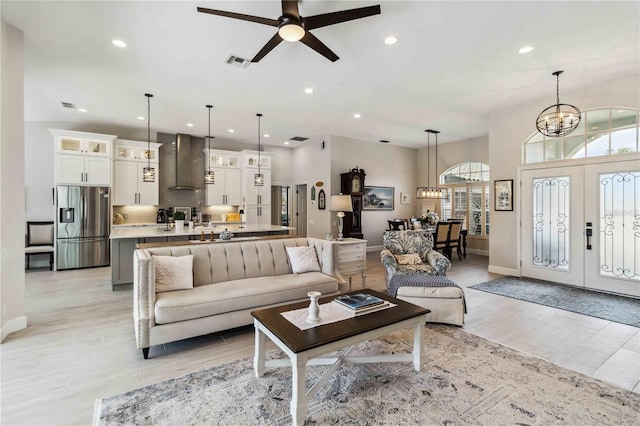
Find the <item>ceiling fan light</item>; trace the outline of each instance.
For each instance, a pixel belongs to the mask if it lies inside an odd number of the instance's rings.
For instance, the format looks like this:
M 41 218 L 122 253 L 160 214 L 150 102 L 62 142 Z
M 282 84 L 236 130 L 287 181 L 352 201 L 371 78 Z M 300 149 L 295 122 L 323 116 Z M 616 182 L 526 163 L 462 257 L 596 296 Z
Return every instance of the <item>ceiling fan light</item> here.
M 279 28 L 278 33 L 283 40 L 290 42 L 294 42 L 298 41 L 303 38 L 305 34 L 305 30 L 300 26 L 296 24 L 285 24 Z

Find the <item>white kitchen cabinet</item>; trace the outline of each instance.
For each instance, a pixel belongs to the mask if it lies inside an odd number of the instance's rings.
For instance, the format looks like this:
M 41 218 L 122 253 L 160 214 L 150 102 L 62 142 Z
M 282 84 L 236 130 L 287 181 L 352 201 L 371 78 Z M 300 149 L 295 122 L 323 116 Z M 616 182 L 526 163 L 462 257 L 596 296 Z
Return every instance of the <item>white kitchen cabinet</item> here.
M 258 168 L 247 168 L 244 172 L 245 203 L 248 205 L 271 205 L 271 171 L 269 170 L 261 169 L 260 171 L 264 176 L 264 186 L 254 186 L 254 177 L 258 172 Z
M 247 206 L 245 210 L 246 224 L 249 225 L 271 225 L 271 206 L 254 205 L 252 206 Z
M 113 156 L 114 160 L 122 160 L 135 161 L 142 160 L 146 161 L 150 158 L 151 163 L 158 163 L 159 147 L 161 144 L 152 142 L 148 148 L 147 142 L 118 139 L 115 143 Z
M 70 184 L 111 186 L 111 172 L 110 159 L 106 158 L 77 155 L 57 154 L 55 157 L 55 170 L 56 184 Z
M 239 169 L 212 167 L 211 170 L 215 172 L 215 184 L 206 184 L 206 205 L 241 205 L 242 201 L 241 174 Z
M 54 136 L 55 150 L 54 174 L 55 178 L 55 184 L 71 184 L 111 186 L 111 165 L 110 161 L 113 142 L 117 136 L 53 129 L 49 129 Z
M 158 155 L 160 143 L 151 143 L 149 148 L 147 142 L 122 140 L 118 139 L 114 145 L 114 184 L 113 205 L 159 205 L 159 184 Z M 143 182 L 143 168 L 147 167 L 149 157 L 151 167 L 156 168 L 156 177 L 155 182 Z

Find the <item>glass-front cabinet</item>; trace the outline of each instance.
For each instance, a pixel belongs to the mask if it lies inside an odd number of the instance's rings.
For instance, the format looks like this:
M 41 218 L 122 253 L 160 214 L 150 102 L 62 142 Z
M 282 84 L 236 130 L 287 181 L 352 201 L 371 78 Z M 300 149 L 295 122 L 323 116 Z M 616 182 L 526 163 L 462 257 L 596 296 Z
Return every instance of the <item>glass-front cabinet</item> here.
M 56 152 L 64 154 L 74 154 L 110 157 L 112 140 L 105 140 L 94 137 L 78 137 L 61 135 L 56 137 Z
M 151 143 L 149 148 L 146 142 L 117 139 L 115 146 L 114 159 L 117 160 L 143 160 L 145 161 L 150 158 L 151 162 L 158 162 L 158 151 L 160 144 L 155 143 Z

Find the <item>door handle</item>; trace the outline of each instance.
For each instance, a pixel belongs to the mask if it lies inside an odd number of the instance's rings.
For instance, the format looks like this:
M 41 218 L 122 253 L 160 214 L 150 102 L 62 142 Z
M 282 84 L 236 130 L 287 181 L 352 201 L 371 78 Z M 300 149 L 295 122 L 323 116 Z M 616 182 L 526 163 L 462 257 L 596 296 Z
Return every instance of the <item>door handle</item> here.
M 587 228 L 586 231 L 586 240 L 587 238 L 586 245 L 586 249 L 588 250 L 592 250 L 592 247 L 590 239 L 591 239 L 592 235 L 592 230 L 591 228 Z

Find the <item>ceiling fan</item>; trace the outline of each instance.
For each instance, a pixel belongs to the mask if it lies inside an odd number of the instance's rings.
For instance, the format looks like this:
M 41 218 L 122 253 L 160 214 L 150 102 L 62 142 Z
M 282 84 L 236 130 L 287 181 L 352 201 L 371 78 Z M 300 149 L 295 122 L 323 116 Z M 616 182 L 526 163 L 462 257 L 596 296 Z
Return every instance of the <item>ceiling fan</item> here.
M 278 31 L 254 57 L 251 62 L 258 62 L 279 44 L 283 40 L 292 42 L 300 41 L 333 62 L 340 58 L 309 31 L 315 29 L 370 16 L 380 14 L 381 10 L 380 5 L 358 8 L 311 16 L 305 18 L 299 15 L 298 1 L 282 0 L 282 15 L 277 19 L 266 18 L 231 12 L 198 7 L 198 12 L 221 16 L 277 27 Z

